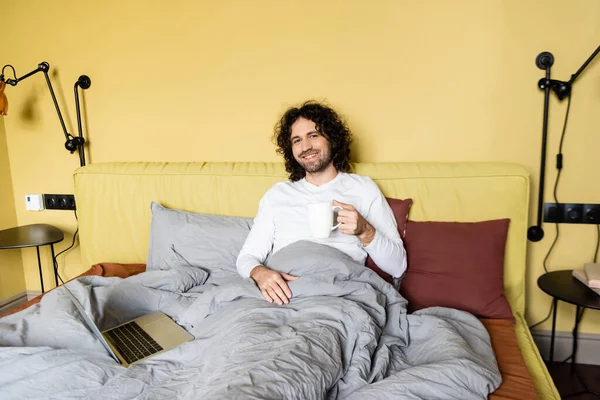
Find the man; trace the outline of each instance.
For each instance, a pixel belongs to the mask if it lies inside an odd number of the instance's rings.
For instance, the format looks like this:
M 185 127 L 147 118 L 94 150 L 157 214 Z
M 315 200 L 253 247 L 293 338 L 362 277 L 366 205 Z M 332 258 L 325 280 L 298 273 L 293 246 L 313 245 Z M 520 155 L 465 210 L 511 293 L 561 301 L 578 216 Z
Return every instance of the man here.
M 294 242 L 301 240 L 309 240 L 325 244 L 339 249 L 363 265 L 368 254 L 381 269 L 395 277 L 401 277 L 406 269 L 406 255 L 393 214 L 385 198 L 372 179 L 349 173 L 351 132 L 333 109 L 310 100 L 298 108 L 294 107 L 285 112 L 276 126 L 274 138 L 277 145 L 277 152 L 283 155 L 290 181 L 276 183 L 261 199 L 253 226 L 237 259 L 237 269 L 241 276 L 253 278 L 266 301 L 287 304 L 292 295 L 287 282 L 298 278 L 293 276 L 270 269 L 264 265 L 269 255 Z M 338 213 L 337 221 L 341 225 L 326 239 L 312 239 L 308 223 L 306 205 L 315 202 L 329 202 L 342 208 Z

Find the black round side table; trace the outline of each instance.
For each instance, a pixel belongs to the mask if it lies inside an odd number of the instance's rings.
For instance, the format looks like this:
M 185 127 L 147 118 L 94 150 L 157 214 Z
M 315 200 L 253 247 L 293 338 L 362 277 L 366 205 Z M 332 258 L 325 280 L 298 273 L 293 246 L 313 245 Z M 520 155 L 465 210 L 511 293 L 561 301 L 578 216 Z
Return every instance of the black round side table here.
M 32 224 L 8 229 L 0 231 L 0 250 L 7 249 L 23 248 L 32 247 L 36 247 L 42 294 L 44 291 L 44 286 L 39 247 L 49 245 L 51 248 L 56 287 L 58 284 L 58 278 L 55 261 L 54 249 L 53 245 L 63 240 L 64 236 L 63 232 L 56 227 L 46 224 Z
M 575 325 L 573 331 L 573 344 L 571 357 L 571 370 L 573 373 L 576 362 L 576 355 L 578 343 L 578 328 L 584 312 L 587 308 L 600 310 L 600 295 L 572 276 L 573 270 L 561 270 L 543 274 L 538 279 L 537 283 L 541 290 L 553 297 L 553 315 L 549 362 L 553 363 L 556 320 L 558 300 L 572 304 L 576 306 Z M 589 390 L 581 378 L 578 376 L 586 390 L 581 392 L 562 397 L 564 398 L 585 393 L 589 393 L 600 396 L 600 393 Z

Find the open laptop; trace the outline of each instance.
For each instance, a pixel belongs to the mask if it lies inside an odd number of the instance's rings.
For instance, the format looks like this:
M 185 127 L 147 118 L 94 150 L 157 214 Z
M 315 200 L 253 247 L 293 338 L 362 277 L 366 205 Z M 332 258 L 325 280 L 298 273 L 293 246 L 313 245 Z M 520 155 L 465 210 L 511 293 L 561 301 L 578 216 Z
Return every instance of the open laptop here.
M 82 305 L 67 287 L 63 286 L 87 325 L 115 360 L 126 367 L 160 353 L 171 349 L 194 339 L 194 336 L 178 325 L 164 313 L 157 311 L 134 319 L 102 332 L 99 329 Z

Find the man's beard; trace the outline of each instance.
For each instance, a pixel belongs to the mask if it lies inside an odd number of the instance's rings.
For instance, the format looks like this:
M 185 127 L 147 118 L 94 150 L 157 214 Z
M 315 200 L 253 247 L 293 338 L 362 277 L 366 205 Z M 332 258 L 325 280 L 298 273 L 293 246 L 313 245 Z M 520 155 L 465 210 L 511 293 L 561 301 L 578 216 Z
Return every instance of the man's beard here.
M 331 151 L 327 151 L 324 153 L 323 151 L 319 151 L 318 159 L 313 161 L 305 161 L 302 157 L 298 157 L 297 161 L 304 170 L 308 173 L 317 173 L 322 171 L 326 169 L 332 161 Z

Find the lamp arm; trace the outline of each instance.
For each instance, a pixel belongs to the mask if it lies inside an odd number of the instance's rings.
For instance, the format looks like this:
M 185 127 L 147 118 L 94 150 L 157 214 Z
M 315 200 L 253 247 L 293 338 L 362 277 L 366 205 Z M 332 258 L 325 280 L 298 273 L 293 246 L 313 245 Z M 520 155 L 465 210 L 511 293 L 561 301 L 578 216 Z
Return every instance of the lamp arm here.
M 550 82 L 552 89 L 556 94 L 560 101 L 561 100 L 570 95 L 571 89 L 574 82 L 589 64 L 597 55 L 600 51 L 600 45 L 590 56 L 578 70 L 571 77 L 569 81 L 565 81 L 551 80 Z
M 550 88 L 548 85 L 544 87 L 544 103 L 542 135 L 541 163 L 540 174 L 538 204 L 537 226 L 541 231 L 541 235 L 543 238 L 543 230 L 541 229 L 542 223 L 542 215 L 544 192 L 546 155 L 547 141 L 548 126 L 549 108 Z M 550 80 L 550 65 L 546 69 L 546 79 Z
M 50 67 L 47 62 L 41 62 L 38 66 L 38 68 L 26 74 L 19 78 L 11 79 L 7 79 L 6 83 L 12 86 L 16 86 L 21 81 L 39 72 L 43 72 L 53 101 L 55 106 L 64 135 L 66 140 L 65 147 L 72 154 L 77 150 L 79 154 L 81 167 L 85 165 L 85 158 L 84 147 L 85 141 L 83 137 L 81 120 L 80 105 L 78 91 L 78 87 L 85 90 L 89 88 L 91 84 L 91 81 L 89 77 L 85 75 L 80 76 L 74 86 L 76 109 L 77 114 L 78 132 L 79 136 L 74 137 L 68 132 L 48 74 Z
M 12 79 L 6 79 L 7 84 L 14 86 L 19 82 L 39 72 L 43 72 L 53 101 L 55 106 L 64 135 L 66 140 L 70 140 L 71 135 L 67 131 L 57 100 L 49 77 L 48 72 L 50 67 L 47 62 L 43 62 L 38 64 L 38 68 L 21 77 L 14 80 Z
M 600 45 L 584 63 L 575 74 L 573 74 L 571 78 L 568 82 L 569 85 L 572 85 L 573 83 L 581 73 L 587 66 L 597 55 L 600 51 Z
M 539 186 L 537 216 L 536 225 L 529 227 L 527 234 L 529 240 L 535 242 L 540 241 L 544 236 L 544 232 L 542 226 L 542 212 L 544 193 L 546 154 L 549 106 L 549 101 L 551 85 L 551 67 L 554 61 L 552 54 L 548 52 L 544 52 L 539 54 L 536 60 L 536 65 L 541 69 L 545 69 L 546 76 L 538 81 L 538 86 L 544 90 L 544 104 L 543 115 L 542 138 L 541 160 Z
M 47 62 L 43 62 L 39 64 L 38 63 L 38 68 L 34 70 L 19 78 L 11 79 L 7 79 L 6 82 L 12 86 L 16 86 L 17 83 L 23 80 L 36 73 L 41 72 L 47 72 L 49 69 L 49 65 Z
M 84 148 L 85 140 L 83 136 L 83 132 L 82 128 L 80 106 L 78 87 L 84 90 L 89 88 L 91 85 L 91 79 L 85 75 L 81 75 L 74 85 L 74 93 L 75 99 L 77 120 L 78 130 L 78 135 L 80 135 L 76 138 L 76 143 L 79 154 L 80 160 L 80 165 L 83 166 L 85 165 L 85 155 Z

